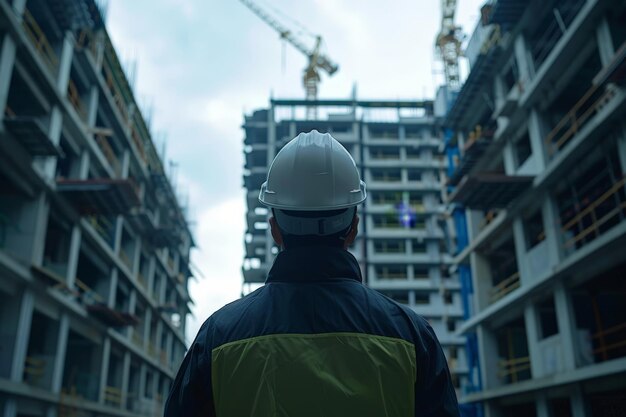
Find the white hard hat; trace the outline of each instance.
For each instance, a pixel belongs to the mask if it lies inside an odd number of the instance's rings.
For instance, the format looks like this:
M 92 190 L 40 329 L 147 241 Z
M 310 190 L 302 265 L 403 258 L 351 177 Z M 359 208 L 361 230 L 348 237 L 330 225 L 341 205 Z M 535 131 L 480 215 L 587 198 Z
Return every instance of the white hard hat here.
M 267 180 L 261 187 L 259 201 L 268 207 L 285 210 L 302 211 L 322 211 L 335 210 L 355 206 L 364 201 L 366 197 L 366 188 L 353 159 L 346 149 L 328 133 L 322 134 L 316 130 L 306 133 L 301 133 L 284 146 L 276 156 L 269 169 Z

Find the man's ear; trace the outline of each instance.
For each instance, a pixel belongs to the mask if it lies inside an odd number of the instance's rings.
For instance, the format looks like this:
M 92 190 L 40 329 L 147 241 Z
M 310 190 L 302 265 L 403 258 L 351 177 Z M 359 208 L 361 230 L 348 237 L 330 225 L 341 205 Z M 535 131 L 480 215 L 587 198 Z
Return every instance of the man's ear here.
M 283 247 L 283 238 L 279 227 L 276 221 L 275 217 L 271 216 L 269 219 L 270 228 L 273 239 L 277 246 L 281 248 Z
M 347 249 L 354 241 L 358 233 L 359 216 L 355 214 L 351 225 L 351 229 L 344 241 L 344 249 Z

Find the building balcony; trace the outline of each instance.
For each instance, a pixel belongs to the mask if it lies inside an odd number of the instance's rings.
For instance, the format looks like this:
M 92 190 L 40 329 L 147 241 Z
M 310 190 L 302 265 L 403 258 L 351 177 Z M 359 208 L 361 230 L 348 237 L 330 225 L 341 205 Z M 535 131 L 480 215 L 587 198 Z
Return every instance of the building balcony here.
M 472 209 L 480 209 L 485 210 L 506 208 L 510 203 L 524 192 L 531 187 L 533 176 L 512 176 L 496 173 L 478 173 L 467 175 L 461 180 L 456 188 L 449 197 L 449 202 L 461 204 Z
M 3 120 L 6 128 L 27 151 L 30 155 L 37 156 L 54 156 L 58 157 L 62 156 L 62 152 L 51 140 L 42 122 L 37 117 L 11 115 L 12 111 L 7 107 L 7 115 Z
M 101 214 L 102 215 L 114 215 L 123 214 L 129 212 L 131 208 L 139 206 L 140 202 L 137 190 L 133 181 L 129 179 L 116 179 L 101 178 L 84 180 L 74 179 L 57 179 L 57 191 L 67 199 L 77 210 L 80 214 L 85 215 Z

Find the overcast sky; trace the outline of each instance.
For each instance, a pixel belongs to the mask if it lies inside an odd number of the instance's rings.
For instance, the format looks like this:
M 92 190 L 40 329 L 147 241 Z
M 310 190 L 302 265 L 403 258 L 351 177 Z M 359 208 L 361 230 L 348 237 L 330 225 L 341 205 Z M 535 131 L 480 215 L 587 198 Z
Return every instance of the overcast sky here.
M 242 283 L 241 266 L 244 252 L 245 196 L 242 186 L 243 159 L 243 116 L 258 108 L 267 107 L 271 95 L 276 98 L 304 98 L 301 77 L 307 60 L 299 51 L 279 40 L 277 33 L 238 0 L 109 0 L 107 15 L 107 27 L 120 57 L 130 71 L 132 61 L 136 63 L 134 89 L 146 115 L 151 107 L 152 132 L 159 146 L 166 141 L 167 159 L 175 162 L 174 175 L 180 193 L 189 195 L 194 233 L 198 247 L 192 252 L 192 261 L 204 276 L 190 282 L 190 293 L 195 302 L 194 315 L 189 322 L 187 339 L 192 340 L 202 322 L 215 310 L 239 297 Z M 441 66 L 434 58 L 434 38 L 440 27 L 440 0 L 298 0 L 264 0 L 255 2 L 312 47 L 315 41 L 310 33 L 323 35 L 325 54 L 339 65 L 339 71 L 330 78 L 323 73 L 318 96 L 325 98 L 349 98 L 355 83 L 359 99 L 410 99 L 433 98 L 436 86 L 442 82 Z M 469 37 L 479 17 L 480 0 L 459 0 L 456 21 Z

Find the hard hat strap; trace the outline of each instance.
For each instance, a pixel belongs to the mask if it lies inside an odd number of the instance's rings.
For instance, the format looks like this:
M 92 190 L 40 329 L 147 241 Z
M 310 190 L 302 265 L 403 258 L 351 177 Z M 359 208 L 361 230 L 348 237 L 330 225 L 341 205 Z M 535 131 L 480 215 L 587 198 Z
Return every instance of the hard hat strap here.
M 273 210 L 276 220 L 280 228 L 288 234 L 300 236 L 309 235 L 325 236 L 335 234 L 347 228 L 351 223 L 356 211 L 356 207 L 352 207 L 337 215 L 329 217 L 301 217 L 288 215 L 281 210 L 277 209 Z

